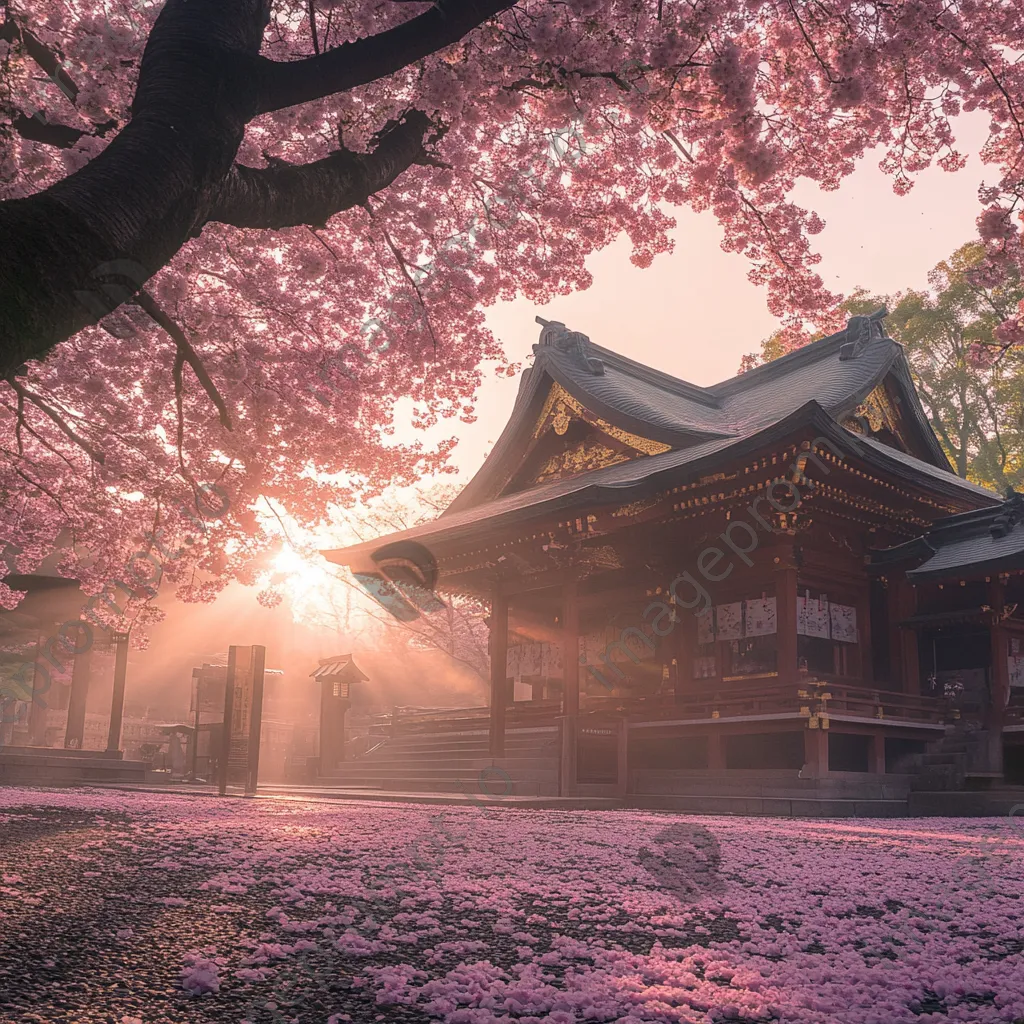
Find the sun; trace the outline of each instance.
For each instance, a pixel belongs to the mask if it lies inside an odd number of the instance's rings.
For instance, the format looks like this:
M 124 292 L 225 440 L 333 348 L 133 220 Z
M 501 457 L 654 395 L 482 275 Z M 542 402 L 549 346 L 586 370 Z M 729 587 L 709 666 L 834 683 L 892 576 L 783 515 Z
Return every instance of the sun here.
M 318 595 L 325 596 L 336 582 L 323 564 L 316 563 L 291 547 L 285 547 L 273 560 L 274 572 L 285 577 L 281 585 L 291 599 L 293 606 L 299 606 Z

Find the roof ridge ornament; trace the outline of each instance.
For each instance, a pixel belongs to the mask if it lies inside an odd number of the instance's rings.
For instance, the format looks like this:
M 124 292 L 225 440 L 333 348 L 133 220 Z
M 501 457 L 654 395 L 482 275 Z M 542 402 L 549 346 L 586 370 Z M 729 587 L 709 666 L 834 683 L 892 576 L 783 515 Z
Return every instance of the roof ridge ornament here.
M 1020 520 L 1024 518 L 1024 493 L 1018 493 L 1010 486 L 1006 493 L 1006 497 L 1000 512 L 993 521 L 990 531 L 993 538 L 999 539 L 1009 534 Z
M 857 315 L 849 317 L 845 330 L 846 340 L 840 348 L 839 360 L 844 361 L 857 358 L 864 350 L 871 341 L 885 338 L 884 319 L 889 315 L 885 306 L 868 315 Z
M 568 329 L 564 323 L 556 321 L 548 321 L 537 315 L 534 320 L 542 326 L 539 342 L 539 346 L 551 346 L 573 358 L 593 375 L 604 375 L 605 369 L 603 361 L 590 355 L 591 343 L 589 337 L 581 333 Z

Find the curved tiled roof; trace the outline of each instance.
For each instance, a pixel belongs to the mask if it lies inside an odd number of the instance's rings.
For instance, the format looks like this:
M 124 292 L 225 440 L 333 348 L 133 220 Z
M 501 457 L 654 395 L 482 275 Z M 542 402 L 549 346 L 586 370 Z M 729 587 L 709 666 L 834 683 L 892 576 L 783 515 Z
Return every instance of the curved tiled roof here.
M 766 427 L 745 436 L 710 439 L 688 447 L 617 464 L 501 496 L 478 506 L 449 510 L 438 519 L 387 537 L 388 543 L 400 540 L 432 544 L 456 545 L 477 534 L 483 523 L 490 527 L 522 522 L 583 504 L 625 502 L 659 488 L 674 486 L 678 481 L 718 464 L 723 456 L 733 457 L 758 449 L 786 435 L 799 425 L 810 425 L 819 436 L 832 440 L 834 450 L 854 454 L 880 469 L 891 468 L 887 461 L 892 449 L 841 428 L 818 403 L 811 401 Z M 903 454 L 900 469 L 904 479 L 952 496 L 998 500 L 996 496 L 954 475 Z M 377 539 L 323 554 L 332 561 L 348 565 L 379 548 L 384 539 Z
M 871 559 L 873 565 L 879 572 L 896 563 L 918 562 L 917 567 L 907 570 L 907 578 L 914 582 L 981 575 L 989 571 L 1024 568 L 1024 495 L 1011 493 L 1002 503 L 992 492 L 983 492 L 993 499 L 993 503 L 987 507 L 940 519 L 926 535 L 892 548 L 876 551 Z
M 543 344 L 534 346 L 535 365 L 523 374 L 513 414 L 483 466 L 455 500 L 446 515 L 495 499 L 512 476 L 511 460 L 520 458 L 527 448 L 540 406 L 552 383 L 557 382 L 582 405 L 614 426 L 682 450 L 713 439 L 740 438 L 762 430 L 813 400 L 835 419 L 851 413 L 880 382 L 888 377 L 900 399 L 902 412 L 914 431 L 920 454 L 941 471 L 952 472 L 921 408 L 901 346 L 887 336 L 867 339 L 852 356 L 846 329 L 754 369 L 709 387 L 697 386 L 637 362 L 582 337 L 584 358 L 578 347 Z

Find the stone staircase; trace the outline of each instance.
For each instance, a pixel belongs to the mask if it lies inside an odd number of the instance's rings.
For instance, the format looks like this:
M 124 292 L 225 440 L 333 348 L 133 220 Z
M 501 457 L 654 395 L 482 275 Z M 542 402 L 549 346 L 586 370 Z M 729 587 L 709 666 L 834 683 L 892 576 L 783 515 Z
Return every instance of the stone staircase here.
M 142 783 L 150 780 L 150 766 L 147 762 L 127 760 L 103 751 L 68 750 L 61 748 L 7 746 L 0 748 L 0 785 L 63 786 L 96 783 Z
M 417 732 L 402 733 L 387 739 L 358 758 L 348 761 L 316 779 L 316 785 L 350 789 L 402 792 L 464 793 L 471 797 L 554 796 L 558 795 L 558 726 L 538 727 L 507 730 L 504 757 L 496 760 L 489 755 L 489 736 L 486 728 L 470 728 L 458 731 Z
M 947 726 L 945 735 L 933 743 L 926 752 L 913 759 L 916 774 L 911 784 L 911 789 L 916 792 L 947 793 L 964 791 L 973 783 L 976 788 L 984 785 L 984 779 L 998 778 L 998 774 L 988 771 L 987 747 L 989 738 L 987 731 L 981 729 L 969 730 L 959 723 Z

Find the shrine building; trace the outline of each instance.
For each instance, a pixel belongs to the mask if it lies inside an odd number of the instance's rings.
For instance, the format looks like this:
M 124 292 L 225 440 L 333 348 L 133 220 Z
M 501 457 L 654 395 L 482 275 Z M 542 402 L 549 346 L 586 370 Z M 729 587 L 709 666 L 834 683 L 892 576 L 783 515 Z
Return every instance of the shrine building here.
M 1024 777 L 1024 496 L 1000 496 L 955 475 L 920 405 L 902 347 L 885 335 L 882 312 L 850 320 L 845 330 L 711 387 L 695 386 L 592 343 L 585 335 L 545 321 L 508 424 L 477 474 L 442 515 L 429 524 L 324 555 L 367 578 L 376 572 L 417 604 L 405 562 L 441 594 L 481 598 L 490 607 L 490 706 L 399 712 L 376 751 L 337 770 L 352 785 L 406 785 L 414 773 L 444 788 L 416 753 L 431 747 L 481 756 L 519 792 L 616 796 L 641 806 L 687 806 L 671 799 L 696 794 L 807 793 L 906 800 L 908 793 L 982 789 Z

